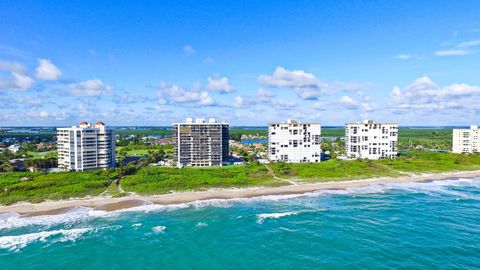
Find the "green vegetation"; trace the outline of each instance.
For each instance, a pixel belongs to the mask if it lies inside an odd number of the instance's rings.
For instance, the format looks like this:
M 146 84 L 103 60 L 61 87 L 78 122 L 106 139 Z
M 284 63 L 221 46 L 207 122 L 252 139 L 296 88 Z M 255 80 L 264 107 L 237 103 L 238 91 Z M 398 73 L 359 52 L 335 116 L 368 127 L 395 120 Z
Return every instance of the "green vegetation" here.
M 156 156 L 160 157 L 153 162 L 157 162 L 173 155 L 173 145 L 157 145 L 153 144 L 149 145 L 143 144 L 129 144 L 129 145 L 117 147 L 116 152 L 118 161 L 122 162 L 123 159 L 127 156 L 139 156 L 143 157 Z
M 130 135 L 147 136 L 162 135 L 166 136 L 170 136 L 173 132 L 171 130 L 166 128 L 167 127 L 149 127 L 151 128 L 141 129 L 124 129 L 116 130 L 115 133 L 121 135 Z
M 405 149 L 413 149 L 417 147 L 420 147 L 428 149 L 434 149 L 451 150 L 452 128 L 438 129 L 407 128 L 399 128 L 399 141 L 398 146 L 400 150 Z
M 64 199 L 73 197 L 96 196 L 105 191 L 104 195 L 118 197 L 127 195 L 119 191 L 115 178 L 119 179 L 123 190 L 140 194 L 163 194 L 171 191 L 200 190 L 211 188 L 219 188 L 261 186 L 277 186 L 286 184 L 286 182 L 274 179 L 265 166 L 252 161 L 244 165 L 234 166 L 203 168 L 183 168 L 147 167 L 130 164 L 116 169 L 63 173 L 28 173 L 24 172 L 0 173 L 0 204 L 10 204 L 21 201 L 36 202 Z M 410 173 L 425 173 L 470 170 L 480 170 L 480 154 L 457 154 L 441 152 L 412 151 L 408 153 L 404 153 L 396 160 L 360 160 L 344 161 L 335 159 L 319 163 L 302 163 L 298 164 L 274 163 L 269 165 L 278 177 L 310 182 L 337 181 L 387 176 L 396 177 Z
M 31 157 L 31 159 L 44 159 L 53 158 L 57 158 L 57 151 L 55 150 L 50 150 L 52 151 L 38 152 L 29 151 L 28 150 L 27 155 Z
M 278 177 L 290 178 L 294 178 L 306 181 L 323 181 L 342 180 L 361 179 L 386 176 L 393 177 L 404 175 L 407 173 L 428 173 L 453 171 L 476 170 L 480 170 L 480 154 L 459 154 L 439 152 L 413 151 L 411 152 L 402 154 L 398 159 L 390 160 L 367 160 L 361 159 L 346 161 L 335 159 L 326 161 L 319 163 L 299 163 L 295 164 L 285 163 L 274 163 L 270 165 Z
M 121 181 L 122 188 L 127 192 L 135 192 L 141 194 L 159 194 L 166 193 L 170 191 L 197 190 L 211 188 L 245 187 L 262 185 L 265 186 L 278 186 L 286 183 L 274 179 L 268 171 L 263 165 L 252 165 L 250 166 L 235 166 L 202 168 L 159 168 L 153 167 L 147 168 L 143 168 L 130 175 L 125 176 Z
M 28 173 L 24 172 L 0 173 L 0 204 L 6 205 L 22 201 L 26 201 L 36 203 L 46 200 L 56 200 L 67 199 L 73 197 L 83 197 L 89 195 L 94 196 L 98 195 L 106 189 L 110 184 L 111 180 L 116 174 L 112 170 L 96 170 L 98 171 L 67 173 L 52 173 L 48 174 L 40 173 Z
M 381 160 L 377 162 L 393 170 L 404 172 L 417 173 L 429 173 L 451 171 L 475 170 L 480 169 L 480 154 L 458 154 L 443 152 L 441 152 L 411 151 L 413 152 L 404 153 L 394 160 Z
M 335 159 L 318 163 L 283 163 L 281 162 L 269 164 L 277 176 L 283 178 L 294 178 L 303 181 L 321 182 L 328 181 L 362 179 L 374 177 L 388 176 L 391 177 L 401 176 L 401 173 L 392 170 L 375 161 L 367 160 L 358 160 L 346 161 Z

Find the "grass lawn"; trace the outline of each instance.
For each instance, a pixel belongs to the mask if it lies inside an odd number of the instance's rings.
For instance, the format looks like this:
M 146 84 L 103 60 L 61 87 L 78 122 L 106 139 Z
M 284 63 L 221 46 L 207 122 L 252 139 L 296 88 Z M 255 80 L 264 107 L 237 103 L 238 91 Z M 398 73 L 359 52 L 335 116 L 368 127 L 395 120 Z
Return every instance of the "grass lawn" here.
M 53 151 L 40 152 L 36 152 L 28 151 L 27 154 L 33 157 L 31 158 L 33 159 L 41 159 L 53 157 L 57 157 L 57 151 L 55 150 L 51 150 Z
M 145 149 L 140 149 L 136 150 L 133 150 L 127 151 L 127 156 L 142 156 L 147 155 L 149 150 Z
M 117 155 L 118 157 L 118 153 L 124 149 L 126 149 L 126 156 L 143 156 L 147 155 L 149 151 L 158 151 L 159 149 L 163 149 L 167 155 L 172 154 L 173 150 L 173 146 L 169 145 L 156 146 L 151 148 L 148 148 L 143 145 L 138 145 L 134 146 L 130 145 L 126 147 L 124 146 L 120 146 L 116 147 Z
M 237 166 L 216 167 L 206 168 L 164 168 L 156 167 L 142 168 L 134 174 L 125 176 L 121 181 L 122 188 L 127 192 L 135 192 L 141 194 L 159 194 L 166 193 L 173 190 L 179 191 L 190 190 L 198 190 L 210 188 L 219 188 L 240 187 L 257 186 L 261 185 L 268 186 L 276 186 L 283 185 L 286 183 L 274 179 L 268 171 L 263 165 L 248 167 L 241 165 Z

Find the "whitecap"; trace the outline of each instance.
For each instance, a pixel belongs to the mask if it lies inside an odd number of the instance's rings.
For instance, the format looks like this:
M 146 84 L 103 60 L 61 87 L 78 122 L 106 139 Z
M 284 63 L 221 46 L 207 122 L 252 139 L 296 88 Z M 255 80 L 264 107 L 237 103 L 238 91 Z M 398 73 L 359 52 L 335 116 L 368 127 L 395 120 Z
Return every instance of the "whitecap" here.
M 61 242 L 74 241 L 87 232 L 91 231 L 93 228 L 80 228 L 76 229 L 65 230 L 63 229 L 51 231 L 45 231 L 39 232 L 20 235 L 8 236 L 0 236 L 0 249 L 7 249 L 11 251 L 18 251 L 25 247 L 31 243 L 38 241 L 42 242 L 46 242 L 50 238 L 54 236 L 60 235 L 61 237 L 53 241 L 56 242 Z
M 200 228 L 208 226 L 208 224 L 203 222 L 198 222 L 195 227 Z
M 151 229 L 156 233 L 163 233 L 166 229 L 168 227 L 164 226 L 156 226 Z
M 260 225 L 261 224 L 266 220 L 264 219 L 277 219 L 279 218 L 298 214 L 298 212 L 284 212 L 282 213 L 268 213 L 258 214 L 257 217 L 257 221 Z

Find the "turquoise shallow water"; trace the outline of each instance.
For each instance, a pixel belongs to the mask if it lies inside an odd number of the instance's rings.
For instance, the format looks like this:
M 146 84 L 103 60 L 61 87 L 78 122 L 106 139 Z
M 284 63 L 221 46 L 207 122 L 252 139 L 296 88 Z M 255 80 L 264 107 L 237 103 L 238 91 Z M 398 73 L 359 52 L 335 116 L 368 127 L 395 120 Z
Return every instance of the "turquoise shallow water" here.
M 301 196 L 278 196 L 228 201 L 214 201 L 167 207 L 149 205 L 123 212 L 107 213 L 81 208 L 72 213 L 56 216 L 21 219 L 17 217 L 4 215 L 0 217 L 0 269 L 284 269 L 480 269 L 480 179 L 458 179 L 445 181 L 391 185 L 380 185 L 344 191 L 322 191 Z

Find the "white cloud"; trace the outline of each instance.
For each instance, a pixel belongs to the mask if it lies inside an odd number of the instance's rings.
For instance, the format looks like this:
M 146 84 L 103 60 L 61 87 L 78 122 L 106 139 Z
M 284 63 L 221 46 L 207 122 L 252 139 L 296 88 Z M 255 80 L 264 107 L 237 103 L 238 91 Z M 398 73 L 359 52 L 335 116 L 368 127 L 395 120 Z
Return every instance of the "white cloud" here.
M 458 48 L 466 48 L 480 46 L 480 39 L 475 40 L 467 41 L 461 43 L 456 46 Z
M 11 77 L 5 78 L 0 76 L 0 89 L 9 89 L 23 91 L 30 89 L 34 81 L 33 79 L 26 74 L 26 70 L 24 66 L 18 62 L 0 61 L 0 71 L 2 71 L 10 73 Z
M 289 101 L 280 99 L 275 99 L 273 100 L 272 100 L 271 104 L 277 108 L 275 109 L 285 110 L 294 108 L 298 106 L 298 104 L 297 103 L 293 101 Z
M 193 55 L 197 52 L 196 51 L 191 45 L 184 45 L 183 48 L 184 53 L 187 55 Z
M 280 88 L 286 88 L 293 89 L 301 99 L 316 99 L 320 97 L 323 93 L 326 87 L 326 85 L 318 79 L 312 73 L 308 73 L 302 70 L 297 70 L 289 71 L 282 67 L 277 67 L 272 75 L 260 75 L 257 80 L 262 84 L 269 87 Z
M 236 96 L 234 100 L 234 106 L 238 108 L 244 107 L 242 106 L 244 105 L 243 98 L 241 96 Z
M 313 109 L 321 111 L 325 111 L 327 106 L 328 105 L 324 102 L 318 101 L 316 102 L 312 105 L 312 107 Z
M 21 64 L 17 62 L 12 62 L 0 60 L 0 71 L 14 72 L 17 73 L 24 74 L 26 70 L 25 71 L 25 67 Z
M 14 78 L 13 87 L 23 91 L 26 90 L 30 89 L 34 81 L 32 78 L 24 74 L 13 72 L 12 74 Z
M 341 105 L 343 105 L 346 109 L 353 110 L 371 111 L 375 109 L 375 107 L 373 103 L 369 102 L 370 98 L 370 97 L 364 94 L 364 93 L 360 91 L 356 93 L 358 94 L 358 95 L 361 100 L 356 100 L 352 98 L 349 96 L 342 96 L 339 101 Z
M 323 95 L 338 91 L 358 90 L 366 86 L 361 84 L 353 83 L 334 82 L 330 85 L 319 80 L 314 74 L 306 72 L 302 70 L 294 70 L 290 71 L 282 67 L 277 67 L 272 75 L 260 75 L 257 80 L 264 86 L 275 88 L 285 88 L 292 89 L 301 99 L 308 100 L 317 100 Z
M 399 55 L 395 55 L 394 58 L 396 59 L 403 60 L 407 60 L 412 58 L 413 56 L 409 54 L 397 54 Z
M 36 76 L 38 79 L 45 80 L 57 80 L 62 74 L 62 73 L 50 60 L 46 59 L 38 59 L 38 65 L 36 69 Z
M 213 91 L 218 92 L 222 94 L 229 93 L 234 91 L 234 88 L 229 81 L 230 80 L 226 77 L 215 76 L 213 77 L 208 77 L 207 81 L 208 79 L 207 89 Z
M 480 86 L 474 86 L 463 83 L 457 83 L 445 86 L 439 86 L 428 77 L 424 76 L 417 79 L 412 83 L 404 88 L 396 87 L 392 89 L 389 108 L 395 111 L 403 111 L 419 113 L 427 111 L 434 111 L 457 110 L 470 111 L 477 110 L 480 99 Z
M 347 106 L 351 106 L 355 105 L 356 107 L 357 102 L 353 100 L 353 99 L 348 96 L 342 96 L 340 99 L 340 103 L 343 105 Z
M 264 88 L 261 88 L 257 89 L 257 96 L 258 100 L 263 101 L 270 101 L 274 96 L 275 98 L 276 94 L 269 90 L 263 89 Z
M 438 56 L 461 56 L 465 55 L 470 54 L 470 52 L 462 49 L 453 49 L 449 50 L 441 50 L 436 52 L 435 55 Z
M 112 93 L 113 88 L 109 85 L 105 84 L 99 79 L 91 79 L 93 80 L 89 80 L 79 83 L 75 84 L 71 84 L 70 87 L 69 93 L 73 96 L 99 96 L 108 95 Z
M 159 104 L 180 103 L 195 103 L 201 105 L 205 105 L 209 106 L 211 105 L 215 105 L 214 99 L 210 96 L 208 92 L 204 91 L 200 91 L 198 87 L 194 87 L 193 89 L 189 90 L 183 88 L 177 85 L 164 82 L 161 82 L 157 94 L 159 98 Z

